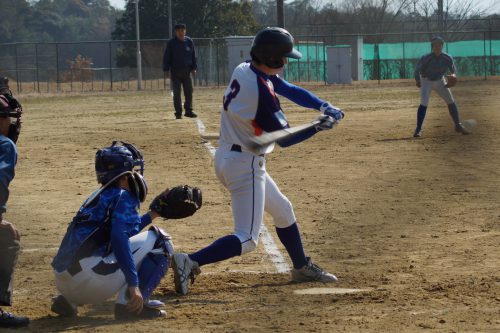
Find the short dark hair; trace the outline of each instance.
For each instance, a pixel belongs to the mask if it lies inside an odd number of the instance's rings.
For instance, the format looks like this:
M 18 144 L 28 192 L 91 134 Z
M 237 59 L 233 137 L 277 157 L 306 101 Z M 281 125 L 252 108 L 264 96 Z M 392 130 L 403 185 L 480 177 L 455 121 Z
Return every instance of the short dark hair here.
M 182 29 L 186 29 L 186 24 L 184 23 L 179 23 L 175 24 L 174 28 L 175 30 Z

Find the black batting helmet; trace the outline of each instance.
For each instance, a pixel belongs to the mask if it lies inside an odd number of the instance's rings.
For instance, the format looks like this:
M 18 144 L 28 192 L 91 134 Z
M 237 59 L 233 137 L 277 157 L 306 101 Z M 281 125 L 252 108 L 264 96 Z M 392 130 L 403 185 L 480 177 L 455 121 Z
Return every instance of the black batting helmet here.
M 294 40 L 292 35 L 285 29 L 277 27 L 268 27 L 259 31 L 254 38 L 250 54 L 251 54 L 252 60 L 262 63 L 271 68 L 280 68 L 284 66 L 283 57 L 299 59 L 303 56 L 298 50 L 294 49 Z

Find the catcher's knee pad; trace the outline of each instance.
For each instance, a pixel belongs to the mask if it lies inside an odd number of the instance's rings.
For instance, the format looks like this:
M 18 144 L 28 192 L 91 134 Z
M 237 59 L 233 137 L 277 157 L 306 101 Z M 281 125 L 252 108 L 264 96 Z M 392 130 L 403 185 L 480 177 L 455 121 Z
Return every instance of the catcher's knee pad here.
M 157 238 L 152 250 L 144 258 L 138 271 L 139 285 L 142 294 L 145 299 L 149 298 L 153 291 L 158 285 L 161 279 L 166 273 L 171 264 L 171 256 L 174 252 L 173 246 L 170 235 L 161 229 L 155 226 L 153 226 L 149 229 L 157 234 Z
M 276 211 L 270 212 L 273 218 L 273 222 L 276 227 L 280 228 L 284 228 L 288 227 L 294 223 L 295 223 L 296 219 L 294 214 L 293 207 L 290 201 L 288 199 L 275 210 Z
M 240 239 L 241 243 L 241 255 L 253 251 L 257 247 L 258 243 L 258 238 L 255 238 L 251 235 L 247 233 L 240 232 L 236 232 L 235 235 L 236 236 Z

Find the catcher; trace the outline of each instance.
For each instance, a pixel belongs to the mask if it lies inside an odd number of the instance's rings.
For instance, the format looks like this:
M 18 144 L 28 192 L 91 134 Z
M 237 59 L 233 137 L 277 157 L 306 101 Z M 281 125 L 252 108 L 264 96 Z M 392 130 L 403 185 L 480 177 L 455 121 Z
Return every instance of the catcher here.
M 453 58 L 449 55 L 443 52 L 444 41 L 441 37 L 437 36 L 431 39 L 431 48 L 432 52 L 423 56 L 416 65 L 415 74 L 416 86 L 420 88 L 421 101 L 417 111 L 417 124 L 413 137 L 421 137 L 422 133 L 422 127 L 430 97 L 431 90 L 435 90 L 447 104 L 450 115 L 452 117 L 456 131 L 465 135 L 470 132 L 461 124 L 458 109 L 451 92 L 449 88 L 454 87 L 457 81 L 456 74 L 456 70 Z M 446 76 L 445 75 L 449 70 L 450 74 Z
M 147 197 L 147 185 L 143 177 L 144 167 L 143 156 L 137 148 L 129 143 L 114 141 L 111 146 L 98 150 L 95 159 L 95 168 L 98 181 L 102 186 L 86 199 L 69 226 L 58 251 L 52 263 L 57 288 L 61 295 L 54 297 L 51 310 L 61 316 L 68 317 L 76 316 L 78 305 L 100 303 L 117 294 L 114 311 L 115 319 L 123 320 L 165 317 L 167 312 L 159 309 L 164 303 L 157 301 L 152 301 L 148 299 L 170 266 L 170 258 L 173 253 L 173 246 L 170 236 L 160 228 L 152 226 L 146 231 L 139 233 L 157 217 L 173 219 L 183 218 L 194 214 L 202 205 L 201 190 L 186 185 L 165 190 L 151 202 L 149 211 L 141 217 L 138 212 L 140 204 Z

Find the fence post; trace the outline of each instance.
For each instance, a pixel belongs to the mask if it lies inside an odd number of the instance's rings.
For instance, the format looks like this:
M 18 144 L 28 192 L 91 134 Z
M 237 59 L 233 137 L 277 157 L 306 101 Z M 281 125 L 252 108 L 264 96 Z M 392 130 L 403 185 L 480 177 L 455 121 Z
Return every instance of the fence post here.
M 57 92 L 60 92 L 60 88 L 59 71 L 59 45 L 60 44 L 56 43 L 56 88 Z
M 492 76 L 496 74 L 494 70 L 493 56 L 492 51 L 492 32 L 491 27 L 490 25 L 489 32 L 489 50 L 490 50 L 489 54 L 490 54 L 489 60 L 490 64 L 490 75 L 492 75 Z
M 112 56 L 111 51 L 112 53 L 112 49 L 111 40 L 108 44 L 109 48 L 109 58 L 110 76 L 110 88 L 112 92 L 113 90 L 113 80 L 112 63 Z
M 407 78 L 406 71 L 406 65 L 405 48 L 405 36 L 403 32 L 402 38 L 403 54 L 403 78 L 405 79 Z
M 15 52 L 15 58 L 16 76 L 16 82 L 17 92 L 21 92 L 19 80 L 18 63 L 18 51 L 17 47 L 18 43 L 14 44 Z
M 483 58 L 484 72 L 484 76 L 485 80 L 487 80 L 486 55 L 486 31 L 484 31 L 483 34 Z
M 309 83 L 311 81 L 310 70 L 311 65 L 310 58 L 310 54 L 309 50 L 310 48 L 309 44 L 309 40 L 306 41 L 307 59 L 307 79 Z
M 323 74 L 324 84 L 327 85 L 327 69 L 326 48 L 326 41 L 324 36 L 322 37 L 323 41 Z
M 220 75 L 219 58 L 219 47 L 220 43 L 218 42 L 220 41 L 218 38 L 217 42 L 216 53 L 216 60 L 217 78 L 217 87 L 220 87 Z
M 36 43 L 35 46 L 35 56 L 36 74 L 37 88 L 37 92 L 40 93 L 40 89 L 39 72 L 38 54 L 38 43 Z

